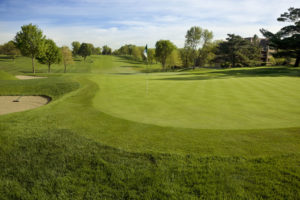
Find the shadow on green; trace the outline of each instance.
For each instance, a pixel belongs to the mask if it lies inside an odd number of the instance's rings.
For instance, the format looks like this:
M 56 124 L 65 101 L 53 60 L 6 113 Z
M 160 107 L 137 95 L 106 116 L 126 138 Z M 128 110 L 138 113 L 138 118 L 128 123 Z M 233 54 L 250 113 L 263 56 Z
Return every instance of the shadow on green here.
M 157 79 L 156 80 L 186 81 L 197 80 L 223 79 L 235 77 L 235 78 L 246 77 L 300 77 L 300 68 L 278 67 L 261 67 L 263 68 L 243 69 L 228 69 L 226 70 L 222 69 L 214 71 L 210 71 L 210 72 L 205 71 L 205 73 L 201 72 L 196 72 L 177 74 L 175 75 L 180 75 L 183 77 L 171 77 L 167 78 Z

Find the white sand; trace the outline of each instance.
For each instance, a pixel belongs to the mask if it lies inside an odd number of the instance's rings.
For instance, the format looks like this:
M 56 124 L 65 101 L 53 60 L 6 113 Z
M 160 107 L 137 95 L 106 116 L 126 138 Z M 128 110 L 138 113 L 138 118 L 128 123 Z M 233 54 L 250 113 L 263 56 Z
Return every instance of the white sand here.
M 22 80 L 34 79 L 38 79 L 49 78 L 47 77 L 30 76 L 22 75 L 18 75 L 15 77 Z
M 18 112 L 33 109 L 42 106 L 48 103 L 49 101 L 49 99 L 45 97 L 39 96 L 22 96 L 19 98 L 20 96 L 0 96 L 0 115 L 16 112 Z M 14 102 L 14 100 L 16 100 L 19 99 L 19 102 Z

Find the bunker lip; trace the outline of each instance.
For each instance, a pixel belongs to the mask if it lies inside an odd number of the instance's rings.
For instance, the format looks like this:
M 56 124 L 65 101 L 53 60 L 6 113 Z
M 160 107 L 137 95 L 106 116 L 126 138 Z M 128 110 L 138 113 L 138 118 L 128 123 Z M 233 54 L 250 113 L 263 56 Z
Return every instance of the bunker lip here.
M 15 77 L 21 80 L 25 80 L 36 79 L 40 79 L 49 78 L 47 77 L 42 77 L 36 76 L 22 75 L 16 75 Z
M 11 113 L 20 112 L 28 110 L 31 110 L 45 105 L 49 103 L 52 99 L 50 97 L 43 95 L 33 96 L 18 96 L 14 95 L 16 96 L 0 96 L 0 115 L 8 114 Z

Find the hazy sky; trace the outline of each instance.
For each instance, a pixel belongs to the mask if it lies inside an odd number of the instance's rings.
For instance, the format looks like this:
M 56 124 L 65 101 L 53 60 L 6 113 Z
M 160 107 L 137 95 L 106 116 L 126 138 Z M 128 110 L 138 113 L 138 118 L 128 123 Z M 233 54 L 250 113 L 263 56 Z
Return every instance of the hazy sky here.
M 14 38 L 15 34 L 19 31 L 22 25 L 32 23 L 39 26 L 47 37 L 52 39 L 59 45 L 70 45 L 72 41 L 76 41 L 92 43 L 96 46 L 102 46 L 106 44 L 115 49 L 120 47 L 121 45 L 130 43 L 143 46 L 147 43 L 150 47 L 154 46 L 156 41 L 160 39 L 169 39 L 179 47 L 183 47 L 186 31 L 192 26 L 198 26 L 213 31 L 214 35 L 214 39 L 225 39 L 228 33 L 234 33 L 245 37 L 259 34 L 259 28 L 265 28 L 275 32 L 285 24 L 276 21 L 277 18 L 290 7 L 300 7 L 300 0 L 190 0 L 69 0 L 65 1 L 61 0 L 0 0 L 0 43 L 3 43 Z

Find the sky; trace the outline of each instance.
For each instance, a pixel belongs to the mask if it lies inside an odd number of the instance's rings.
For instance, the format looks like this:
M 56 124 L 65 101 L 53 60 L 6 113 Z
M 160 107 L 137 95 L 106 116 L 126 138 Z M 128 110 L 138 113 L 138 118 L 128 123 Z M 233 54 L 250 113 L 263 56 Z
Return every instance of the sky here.
M 248 37 L 256 34 L 261 37 L 259 29 L 264 28 L 274 32 L 278 31 L 285 23 L 275 21 L 277 18 L 290 7 L 300 7 L 300 0 L 189 0 L 64 0 L 0 0 L 0 44 L 1 44 L 13 39 L 17 32 L 21 30 L 21 26 L 31 23 L 37 25 L 47 37 L 52 39 L 60 46 L 64 45 L 71 46 L 71 42 L 75 41 L 91 43 L 100 47 L 107 45 L 115 49 L 125 44 L 133 44 L 141 46 L 148 44 L 149 47 L 154 47 L 156 42 L 161 39 L 166 39 L 170 40 L 179 48 L 183 47 L 187 30 L 193 26 L 199 26 L 204 29 L 212 31 L 216 40 L 225 39 L 228 33 L 238 34 L 244 37 Z

